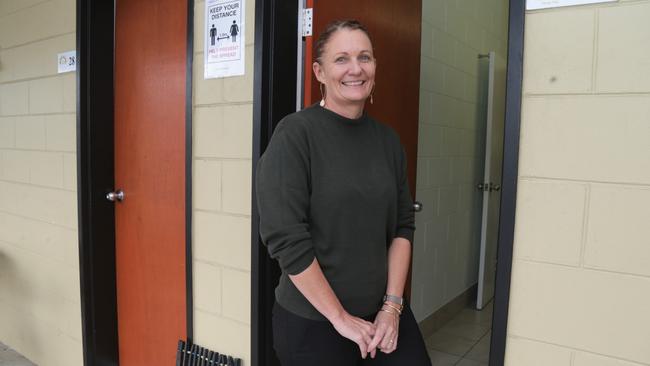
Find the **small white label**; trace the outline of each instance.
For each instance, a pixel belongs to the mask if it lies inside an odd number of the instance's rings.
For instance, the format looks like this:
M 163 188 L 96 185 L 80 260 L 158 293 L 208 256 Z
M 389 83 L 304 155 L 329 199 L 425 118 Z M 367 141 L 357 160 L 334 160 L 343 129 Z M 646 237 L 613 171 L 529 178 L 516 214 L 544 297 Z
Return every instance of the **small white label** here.
M 596 3 L 613 2 L 619 0 L 526 0 L 526 10 L 533 10 L 549 8 L 561 7 L 568 6 L 583 5 Z
M 59 53 L 57 57 L 58 69 L 58 73 L 62 73 L 76 71 L 76 66 L 77 62 L 76 51 L 67 51 L 69 52 Z

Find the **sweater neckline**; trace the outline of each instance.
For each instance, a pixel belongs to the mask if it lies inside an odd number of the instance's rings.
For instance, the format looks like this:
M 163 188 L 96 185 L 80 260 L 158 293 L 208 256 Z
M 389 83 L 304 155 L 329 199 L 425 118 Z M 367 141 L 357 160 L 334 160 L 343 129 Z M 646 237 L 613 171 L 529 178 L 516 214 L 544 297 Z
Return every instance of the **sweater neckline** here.
M 328 109 L 321 106 L 318 103 L 314 105 L 318 109 L 323 113 L 327 115 L 333 119 L 341 123 L 352 125 L 360 125 L 367 121 L 368 118 L 365 109 L 360 117 L 355 119 L 348 118 Z

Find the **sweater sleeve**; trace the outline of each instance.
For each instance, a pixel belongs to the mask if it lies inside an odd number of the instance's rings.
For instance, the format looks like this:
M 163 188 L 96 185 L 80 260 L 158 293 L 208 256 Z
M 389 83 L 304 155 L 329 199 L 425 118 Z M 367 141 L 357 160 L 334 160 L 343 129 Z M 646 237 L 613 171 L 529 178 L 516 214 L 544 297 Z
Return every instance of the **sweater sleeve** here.
M 309 147 L 306 134 L 299 121 L 293 121 L 284 119 L 277 127 L 267 149 L 257 164 L 256 191 L 260 223 L 260 235 L 271 257 L 277 260 L 282 270 L 291 275 L 300 273 L 312 263 L 315 256 L 309 226 L 310 176 Z
M 413 243 L 414 232 L 415 228 L 415 223 L 413 206 L 413 202 L 410 194 L 408 182 L 407 163 L 406 154 L 404 148 L 400 145 L 399 169 L 398 194 L 398 214 L 396 232 L 395 237 L 400 237 L 408 240 Z

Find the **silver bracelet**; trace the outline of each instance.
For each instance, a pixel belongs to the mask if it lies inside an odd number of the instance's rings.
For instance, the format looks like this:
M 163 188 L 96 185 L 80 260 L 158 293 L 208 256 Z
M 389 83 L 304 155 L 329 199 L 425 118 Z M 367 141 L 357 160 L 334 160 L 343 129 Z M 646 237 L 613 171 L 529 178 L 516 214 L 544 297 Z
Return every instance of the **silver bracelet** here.
M 394 295 L 385 294 L 383 300 L 383 302 L 389 301 L 397 304 L 401 306 L 405 305 L 404 304 L 404 300 L 403 297 L 399 297 Z

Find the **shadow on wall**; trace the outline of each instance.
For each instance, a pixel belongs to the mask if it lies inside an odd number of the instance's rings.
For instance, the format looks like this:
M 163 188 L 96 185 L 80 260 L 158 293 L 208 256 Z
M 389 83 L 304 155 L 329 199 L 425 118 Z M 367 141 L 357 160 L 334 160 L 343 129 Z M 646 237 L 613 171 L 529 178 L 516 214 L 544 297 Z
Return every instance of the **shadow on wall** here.
M 38 354 L 42 352 L 42 347 L 35 336 L 34 323 L 36 316 L 35 302 L 31 300 L 34 297 L 27 280 L 19 273 L 20 269 L 15 264 L 11 257 L 0 246 L 0 325 L 0 341 L 10 347 L 20 352 L 23 347 L 29 346 L 30 352 L 34 354 Z M 38 268 L 32 268 L 32 270 L 37 272 Z M 19 311 L 22 316 L 17 316 Z

